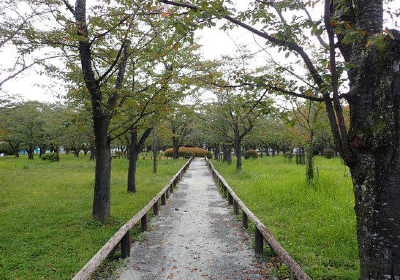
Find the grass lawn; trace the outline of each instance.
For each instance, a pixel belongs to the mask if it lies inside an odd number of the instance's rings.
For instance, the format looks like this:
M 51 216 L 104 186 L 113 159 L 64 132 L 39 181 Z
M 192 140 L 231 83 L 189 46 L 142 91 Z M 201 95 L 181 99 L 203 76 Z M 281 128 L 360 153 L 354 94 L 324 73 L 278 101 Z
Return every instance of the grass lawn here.
M 244 160 L 242 173 L 235 173 L 235 163 L 229 166 L 222 163 L 213 162 L 218 170 L 248 207 L 269 229 L 291 255 L 313 279 L 359 279 L 359 266 L 356 233 L 356 223 L 354 209 L 354 198 L 350 176 L 344 177 L 344 168 L 339 159 L 326 159 L 319 156 L 315 158 L 315 166 L 319 166 L 320 178 L 312 187 L 308 185 L 305 178 L 305 166 L 296 166 L 294 158 L 291 163 L 287 163 L 283 156 L 277 157 L 265 157 L 253 160 Z
M 0 157 L 0 279 L 71 279 L 74 274 L 79 271 L 113 234 L 117 229 L 146 205 L 166 184 L 175 173 L 181 168 L 185 161 L 163 160 L 159 162 L 157 175 L 152 174 L 152 160 L 139 160 L 137 176 L 137 194 L 127 194 L 126 189 L 128 162 L 125 158 L 113 160 L 112 167 L 111 192 L 111 213 L 112 217 L 104 226 L 91 219 L 92 202 L 94 181 L 94 163 L 89 161 L 88 156 L 77 159 L 72 156 L 62 156 L 60 163 L 46 163 L 37 158 L 33 162 L 24 158 L 16 159 L 9 157 Z

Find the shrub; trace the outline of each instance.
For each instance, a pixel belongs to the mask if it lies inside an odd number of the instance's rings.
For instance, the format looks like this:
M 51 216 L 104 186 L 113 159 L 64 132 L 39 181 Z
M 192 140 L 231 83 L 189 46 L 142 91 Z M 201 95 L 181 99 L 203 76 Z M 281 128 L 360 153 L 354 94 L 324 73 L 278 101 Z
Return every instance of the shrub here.
M 184 156 L 184 158 L 189 159 L 191 157 L 195 158 L 193 157 L 195 157 L 195 153 L 193 152 L 186 152 Z
M 335 156 L 335 152 L 331 149 L 325 149 L 323 153 L 323 156 L 328 159 L 330 159 L 334 157 Z
M 55 153 L 47 153 L 45 154 L 40 158 L 44 161 L 55 162 L 59 162 L 59 154 Z
M 320 151 L 316 149 L 313 150 L 313 155 L 316 155 L 314 156 L 319 155 L 320 155 Z
M 4 142 L 0 144 L 0 154 L 3 153 L 7 155 L 12 155 L 13 153 L 13 152 L 9 144 Z
M 209 158 L 212 158 L 212 154 L 211 152 L 201 148 L 182 147 L 180 147 L 178 153 L 179 156 L 181 157 L 185 157 L 187 153 L 191 153 L 194 154 L 194 157 L 203 157 L 205 156 Z M 168 149 L 164 152 L 164 156 L 168 157 L 172 157 L 173 155 L 173 149 L 171 148 L 169 149 Z
M 248 150 L 244 152 L 244 158 L 247 159 L 254 158 L 258 158 L 258 152 L 255 150 Z

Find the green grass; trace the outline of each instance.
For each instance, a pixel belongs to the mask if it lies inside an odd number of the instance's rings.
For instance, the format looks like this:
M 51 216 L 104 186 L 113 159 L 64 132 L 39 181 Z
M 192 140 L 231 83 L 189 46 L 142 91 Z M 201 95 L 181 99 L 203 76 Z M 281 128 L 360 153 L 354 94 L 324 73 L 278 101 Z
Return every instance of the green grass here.
M 78 160 L 72 156 L 62 156 L 60 163 L 46 163 L 38 159 L 30 161 L 25 158 L 17 159 L 6 157 L 0 158 L 0 279 L 71 279 L 115 232 L 118 228 L 139 211 L 163 188 L 170 179 L 183 165 L 184 161 L 163 160 L 159 162 L 157 175 L 152 174 L 152 160 L 139 160 L 137 175 L 137 194 L 127 194 L 126 189 L 128 162 L 125 158 L 113 160 L 112 167 L 111 192 L 111 217 L 104 226 L 91 219 L 91 214 L 94 179 L 94 163 L 89 161 L 87 157 L 81 156 Z
M 321 157 L 315 157 L 315 166 L 319 166 L 320 174 L 320 179 L 315 181 L 312 186 L 308 185 L 305 178 L 305 166 L 298 166 L 293 162 L 288 164 L 282 156 L 276 157 L 265 157 L 254 160 L 244 160 L 243 169 L 240 173 L 235 173 L 235 164 L 229 165 L 214 162 L 216 168 L 224 177 L 238 195 L 254 214 L 264 223 L 283 246 L 310 276 L 313 279 L 359 279 L 359 266 L 356 233 L 356 222 L 354 210 L 354 199 L 351 177 L 344 177 L 344 167 L 339 158 L 328 160 Z

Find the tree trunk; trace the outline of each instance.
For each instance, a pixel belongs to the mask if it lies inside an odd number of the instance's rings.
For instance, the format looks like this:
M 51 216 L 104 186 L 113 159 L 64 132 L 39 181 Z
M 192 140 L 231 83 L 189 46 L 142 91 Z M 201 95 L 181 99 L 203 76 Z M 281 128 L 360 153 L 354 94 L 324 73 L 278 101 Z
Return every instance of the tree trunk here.
M 173 159 L 178 159 L 179 157 L 179 142 L 177 138 L 175 137 L 172 138 L 173 142 Z
M 98 220 L 103 223 L 110 215 L 110 189 L 111 167 L 111 160 L 110 139 L 108 135 L 109 118 L 102 116 L 98 117 L 94 116 L 94 128 L 95 136 L 96 154 L 95 183 L 93 205 L 93 218 Z
M 266 156 L 270 157 L 269 156 L 269 147 L 267 147 L 266 152 Z
M 14 147 L 11 143 L 10 145 L 11 147 L 14 151 L 15 158 L 19 158 L 19 149 L 20 145 L 19 144 L 15 144 Z
M 34 158 L 34 147 L 30 146 L 29 146 L 27 150 L 28 155 L 28 159 L 33 160 Z
M 232 162 L 232 146 L 230 145 L 223 145 L 223 162 L 227 162 L 230 165 Z
M 355 208 L 357 219 L 357 230 L 361 271 L 361 279 L 400 279 L 400 161 L 400 128 L 399 124 L 400 112 L 400 35 L 394 40 L 388 40 L 387 47 L 381 50 L 373 47 L 358 55 L 361 61 L 357 72 L 353 73 L 351 93 L 349 100 L 351 114 L 350 145 L 352 149 L 353 159 L 347 163 L 350 168 L 353 181 L 355 197 Z
M 137 164 L 139 153 L 136 149 L 130 149 L 129 165 L 128 176 L 128 184 L 127 191 L 130 192 L 135 193 L 136 191 L 136 176 Z
M 140 151 L 142 151 L 143 146 L 145 142 L 145 141 L 150 134 L 152 130 L 152 128 L 147 128 L 140 138 L 140 141 L 138 138 L 138 131 L 136 127 L 134 127 L 131 132 L 131 137 L 129 147 L 129 161 L 128 180 L 128 184 L 127 188 L 128 192 L 136 192 L 136 175 L 137 163 Z
M 46 152 L 46 146 L 40 146 L 39 149 L 39 158 L 41 158 Z
M 236 164 L 236 171 L 241 171 L 242 169 L 242 158 L 241 143 L 241 139 L 236 139 L 235 144 L 235 154 L 237 159 Z
M 312 132 L 310 133 L 309 146 L 307 158 L 307 176 L 308 182 L 311 182 L 314 178 L 314 168 L 313 163 L 314 145 L 314 133 Z
M 74 151 L 74 155 L 75 157 L 79 157 L 80 150 L 77 148 L 75 148 Z
M 157 150 L 158 150 L 157 143 L 157 134 L 155 129 L 154 128 L 153 135 L 153 148 L 152 146 L 153 154 L 153 173 L 157 173 L 157 153 L 158 155 Z
M 128 176 L 128 180 L 127 191 L 130 192 L 135 193 L 136 191 L 136 177 L 137 163 L 139 154 L 138 143 L 138 135 L 137 130 L 135 127 L 131 132 L 131 136 L 129 148 L 129 163 Z
M 356 8 L 355 18 L 356 28 L 363 31 L 367 34 L 358 42 L 352 45 L 347 62 L 353 63 L 351 69 L 348 73 L 350 80 L 350 91 L 347 99 L 350 107 L 350 128 L 347 139 L 340 138 L 334 134 L 336 147 L 340 152 L 342 157 L 350 168 L 355 196 L 355 209 L 357 220 L 357 232 L 361 272 L 360 278 L 364 280 L 381 279 L 400 279 L 400 163 L 400 31 L 391 30 L 392 39 L 388 36 L 382 39 L 380 47 L 374 43 L 367 45 L 367 39 L 383 32 L 383 0 L 377 0 L 372 1 L 362 0 L 354 1 Z
M 94 161 L 96 156 L 96 149 L 95 148 L 91 148 L 90 159 L 90 161 Z
M 217 145 L 214 149 L 214 156 L 217 161 L 219 161 L 220 147 Z

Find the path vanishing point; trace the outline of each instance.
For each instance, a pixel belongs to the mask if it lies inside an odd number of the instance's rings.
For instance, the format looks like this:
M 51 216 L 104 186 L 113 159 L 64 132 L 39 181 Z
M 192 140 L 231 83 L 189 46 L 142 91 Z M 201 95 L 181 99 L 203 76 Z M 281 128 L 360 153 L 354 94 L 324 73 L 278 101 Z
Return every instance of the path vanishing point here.
M 132 244 L 131 256 L 126 262 L 124 266 L 117 271 L 117 280 L 137 280 L 174 279 L 178 280 L 201 279 L 268 279 L 267 273 L 272 265 L 259 263 L 252 248 L 250 234 L 241 227 L 241 223 L 237 220 L 227 202 L 220 194 L 204 159 L 196 159 L 192 163 L 168 201 L 167 205 L 163 207 L 158 216 L 152 219 L 150 231 L 146 233 L 144 240 Z

